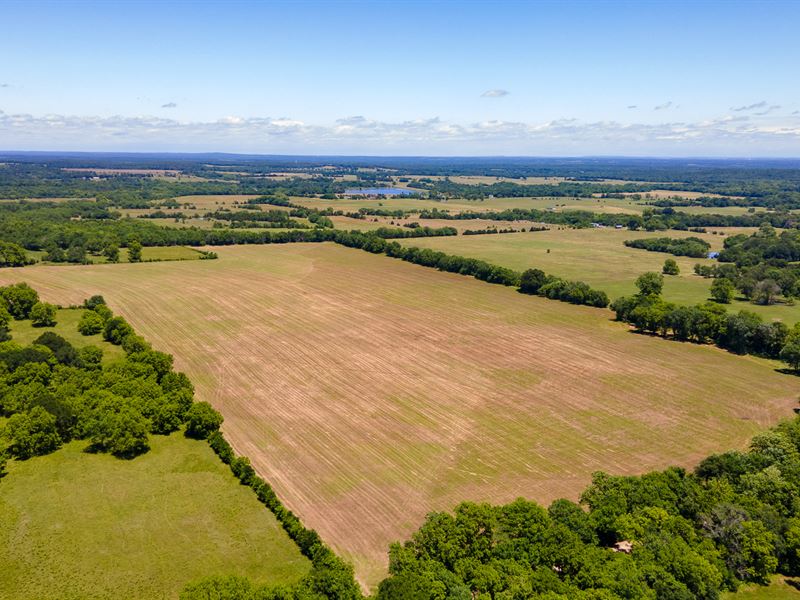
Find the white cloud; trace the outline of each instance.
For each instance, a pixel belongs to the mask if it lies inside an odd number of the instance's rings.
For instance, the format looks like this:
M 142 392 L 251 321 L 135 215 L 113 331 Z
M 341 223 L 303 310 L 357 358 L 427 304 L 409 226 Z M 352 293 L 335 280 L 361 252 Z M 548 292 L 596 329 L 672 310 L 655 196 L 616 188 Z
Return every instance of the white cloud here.
M 638 108 L 637 105 L 628 105 L 627 108 L 630 109 L 634 109 Z
M 492 89 L 488 90 L 481 94 L 481 97 L 494 98 L 498 98 L 506 96 L 510 94 L 507 90 L 501 89 Z
M 654 110 L 659 111 L 668 109 L 673 107 L 674 106 L 672 101 L 669 101 L 665 103 L 654 107 Z
M 447 122 L 437 117 L 393 122 L 374 120 L 360 115 L 342 118 L 331 124 L 311 124 L 292 118 L 249 117 L 230 116 L 218 120 L 188 122 L 153 116 L 124 117 L 12 114 L 0 112 L 0 135 L 4 150 L 23 149 L 55 150 L 212 151 L 312 154 L 366 154 L 579 155 L 596 154 L 651 155 L 800 155 L 800 132 L 795 117 L 757 117 L 753 115 L 728 116 L 698 122 L 626 123 L 615 121 L 588 121 L 565 119 L 537 122 L 490 120 L 468 123 Z
M 162 105 L 161 104 L 161 108 L 176 108 L 177 106 L 178 105 L 174 102 L 169 102 Z
M 765 101 L 762 101 L 748 105 L 745 105 L 737 107 L 732 107 L 731 110 L 737 112 L 751 111 L 757 109 L 767 107 L 768 103 Z

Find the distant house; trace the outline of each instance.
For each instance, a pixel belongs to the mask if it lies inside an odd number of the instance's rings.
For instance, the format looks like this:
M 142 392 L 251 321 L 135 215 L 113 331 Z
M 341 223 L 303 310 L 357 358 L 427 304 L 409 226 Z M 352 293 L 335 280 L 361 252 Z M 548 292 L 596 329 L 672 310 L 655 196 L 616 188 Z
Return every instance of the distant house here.
M 719 252 L 713 251 L 712 252 L 708 252 L 707 257 L 707 258 L 712 259 L 717 259 L 719 256 Z

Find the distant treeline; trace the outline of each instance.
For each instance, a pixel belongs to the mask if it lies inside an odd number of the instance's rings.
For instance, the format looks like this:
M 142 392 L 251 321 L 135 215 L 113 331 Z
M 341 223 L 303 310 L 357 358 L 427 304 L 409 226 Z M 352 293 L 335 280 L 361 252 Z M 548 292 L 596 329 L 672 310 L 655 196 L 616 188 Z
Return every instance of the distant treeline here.
M 671 238 L 667 237 L 653 238 L 646 238 L 624 241 L 624 246 L 652 251 L 669 253 L 676 256 L 685 256 L 697 258 L 705 258 L 708 254 L 710 244 L 704 240 L 696 237 L 691 236 L 684 238 Z

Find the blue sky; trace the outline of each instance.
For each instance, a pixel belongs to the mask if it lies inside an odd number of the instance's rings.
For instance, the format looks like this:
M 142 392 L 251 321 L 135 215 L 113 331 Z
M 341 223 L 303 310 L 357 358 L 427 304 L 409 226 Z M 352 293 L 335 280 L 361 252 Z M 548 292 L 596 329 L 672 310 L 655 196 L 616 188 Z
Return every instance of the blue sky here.
M 309 2 L 45 2 L 0 0 L 0 149 L 154 150 L 288 153 L 486 155 L 800 156 L 800 35 L 800 2 L 453 2 Z

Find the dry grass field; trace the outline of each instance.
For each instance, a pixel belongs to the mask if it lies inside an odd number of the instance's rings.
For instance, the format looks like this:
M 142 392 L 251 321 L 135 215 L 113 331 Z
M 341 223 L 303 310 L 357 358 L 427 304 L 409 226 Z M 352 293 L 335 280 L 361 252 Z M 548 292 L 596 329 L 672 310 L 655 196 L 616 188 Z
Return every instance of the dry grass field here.
M 800 387 L 799 379 L 776 372 L 774 363 L 751 357 L 737 357 L 715 348 L 680 343 L 634 334 L 604 311 L 521 295 L 514 290 L 330 244 L 294 244 L 286 246 L 216 247 L 220 260 L 0 270 L 0 283 L 27 280 L 48 300 L 68 304 L 98 292 L 159 349 L 175 354 L 177 368 L 187 372 L 197 387 L 197 398 L 210 401 L 225 415 L 224 431 L 239 452 L 248 456 L 293 511 L 355 565 L 360 582 L 372 586 L 385 574 L 387 544 L 408 536 L 431 510 L 449 509 L 464 499 L 506 502 L 522 495 L 545 503 L 561 496 L 576 498 L 594 470 L 633 474 L 673 464 L 690 466 L 709 453 L 745 445 L 754 433 L 790 414 Z

